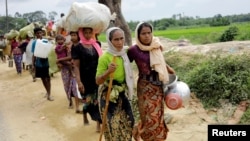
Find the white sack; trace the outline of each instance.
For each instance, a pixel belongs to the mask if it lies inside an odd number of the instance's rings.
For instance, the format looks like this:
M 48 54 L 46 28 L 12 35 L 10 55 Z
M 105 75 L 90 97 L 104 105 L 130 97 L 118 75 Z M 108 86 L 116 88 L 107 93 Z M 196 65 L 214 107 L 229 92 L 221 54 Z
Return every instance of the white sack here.
M 76 31 L 81 27 L 92 27 L 95 33 L 99 33 L 105 31 L 108 27 L 111 20 L 114 20 L 115 16 L 115 14 L 111 15 L 110 9 L 106 6 L 106 5 L 95 2 L 83 2 L 85 3 L 74 2 L 72 4 L 68 14 L 66 16 L 65 22 L 63 18 L 62 20 L 62 24 L 67 31 Z

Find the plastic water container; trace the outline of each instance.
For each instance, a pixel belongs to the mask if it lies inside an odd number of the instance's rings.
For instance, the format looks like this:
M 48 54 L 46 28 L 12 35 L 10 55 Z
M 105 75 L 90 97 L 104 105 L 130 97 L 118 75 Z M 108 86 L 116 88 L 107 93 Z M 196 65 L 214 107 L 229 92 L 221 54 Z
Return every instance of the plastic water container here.
M 50 52 L 53 48 L 53 44 L 51 44 L 48 40 L 44 39 L 38 39 L 36 42 L 34 53 L 34 56 L 41 58 L 48 58 L 48 56 Z

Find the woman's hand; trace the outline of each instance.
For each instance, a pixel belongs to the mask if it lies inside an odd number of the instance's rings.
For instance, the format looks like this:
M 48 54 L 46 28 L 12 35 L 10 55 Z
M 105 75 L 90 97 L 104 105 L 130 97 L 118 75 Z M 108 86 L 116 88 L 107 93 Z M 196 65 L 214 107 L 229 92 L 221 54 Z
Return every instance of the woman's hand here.
M 169 74 L 175 74 L 175 72 L 173 68 L 167 65 L 167 70 Z
M 108 68 L 108 72 L 111 73 L 115 72 L 115 71 L 117 67 L 118 66 L 114 63 L 110 63 Z
M 31 70 L 34 74 L 35 70 L 35 65 L 32 65 L 31 68 Z
M 84 93 L 85 91 L 84 85 L 83 85 L 81 81 L 79 84 L 78 82 L 78 88 L 81 93 Z

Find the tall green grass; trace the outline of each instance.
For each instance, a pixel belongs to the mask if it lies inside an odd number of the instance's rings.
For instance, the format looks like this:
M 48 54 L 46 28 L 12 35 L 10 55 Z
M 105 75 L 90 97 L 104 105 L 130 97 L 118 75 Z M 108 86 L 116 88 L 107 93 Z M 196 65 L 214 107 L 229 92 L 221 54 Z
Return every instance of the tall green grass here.
M 162 31 L 156 30 L 154 31 L 154 35 L 160 37 L 168 38 L 174 40 L 184 39 L 188 39 L 191 43 L 196 44 L 204 44 L 218 42 L 219 37 L 223 34 L 223 32 L 229 28 L 231 26 L 235 26 L 239 28 L 239 35 L 237 35 L 236 40 L 250 40 L 250 22 L 247 22 L 243 23 L 234 23 L 228 26 L 212 27 L 208 26 L 210 25 L 205 26 L 201 26 L 183 27 L 173 27 L 169 28 L 166 30 L 160 30 Z M 98 38 L 100 41 L 105 42 L 106 42 L 105 34 L 103 33 L 101 33 Z M 134 32 L 132 32 L 132 37 L 134 37 Z

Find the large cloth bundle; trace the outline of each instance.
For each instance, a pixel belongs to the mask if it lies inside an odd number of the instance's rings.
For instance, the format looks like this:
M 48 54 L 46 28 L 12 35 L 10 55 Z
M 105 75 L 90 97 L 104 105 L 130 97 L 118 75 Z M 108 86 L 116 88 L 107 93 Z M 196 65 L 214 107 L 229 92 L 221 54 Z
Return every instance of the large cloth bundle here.
M 110 10 L 106 5 L 95 2 L 83 2 L 85 3 L 74 2 L 72 4 L 68 14 L 66 15 L 65 20 L 63 17 L 60 24 L 68 31 L 77 31 L 79 28 L 84 27 L 88 27 L 93 28 L 93 29 L 95 33 L 99 33 L 105 31 L 108 27 L 111 20 L 114 20 L 116 15 L 114 13 L 112 16 Z
M 19 30 L 20 35 L 18 35 L 22 38 L 20 39 L 26 39 L 27 35 L 30 36 L 32 36 L 27 34 L 32 34 L 33 36 L 33 31 L 35 27 L 34 23 L 32 23 L 24 27 Z
M 3 40 L 0 40 L 0 49 L 5 49 L 7 45 L 5 39 L 1 39 Z
M 66 24 L 66 16 L 65 16 L 60 19 L 54 24 L 56 26 L 53 27 L 55 32 L 58 34 L 62 34 L 64 36 L 68 35 L 67 34 L 67 33 L 66 29 L 65 29 L 67 25 Z M 71 28 L 68 28 L 68 32 L 69 32 Z M 72 29 L 71 31 L 73 31 Z
M 48 56 L 49 66 L 49 74 L 53 74 L 54 73 L 59 72 L 59 69 L 56 63 L 57 57 L 56 53 L 55 52 L 55 45 L 51 48 L 53 49 L 49 52 Z
M 66 25 L 66 16 L 65 16 L 60 19 L 56 21 L 54 25 L 57 27 L 55 28 L 64 28 Z
M 11 30 L 10 32 L 6 34 L 6 38 L 9 40 L 10 40 L 17 37 L 18 35 L 19 37 L 19 32 L 16 30 Z

